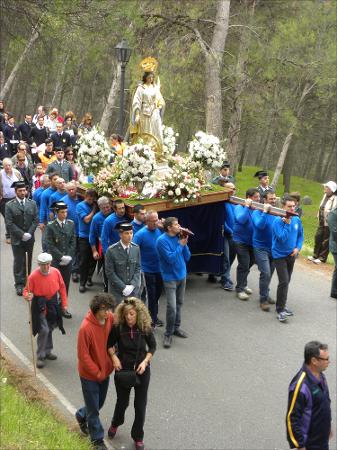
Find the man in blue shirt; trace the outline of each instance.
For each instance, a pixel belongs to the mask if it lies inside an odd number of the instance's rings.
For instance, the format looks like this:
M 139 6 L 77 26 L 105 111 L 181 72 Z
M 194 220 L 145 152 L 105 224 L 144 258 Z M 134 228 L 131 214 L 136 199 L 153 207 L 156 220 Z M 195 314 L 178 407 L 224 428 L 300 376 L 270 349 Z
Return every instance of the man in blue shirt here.
M 57 188 L 56 186 L 59 175 L 55 173 L 50 173 L 49 176 L 50 182 L 50 186 L 42 192 L 40 199 L 39 220 L 39 227 L 41 231 L 42 235 L 42 248 L 43 252 L 46 252 L 45 235 L 44 233 L 46 225 L 49 221 L 53 219 L 53 216 L 51 216 L 49 206 L 49 200 L 51 195 L 56 192 Z
M 102 230 L 101 238 L 103 254 L 105 254 L 109 246 L 113 244 L 119 242 L 120 238 L 118 230 L 116 229 L 116 225 L 121 222 L 129 222 L 129 218 L 125 215 L 125 205 L 123 201 L 119 199 L 116 199 L 113 204 L 114 213 L 109 216 L 104 222 Z
M 264 311 L 269 311 L 270 307 L 269 304 L 276 303 L 271 298 L 269 294 L 269 287 L 273 273 L 275 268 L 271 253 L 272 243 L 272 229 L 273 223 L 276 217 L 267 213 L 270 211 L 271 207 L 276 205 L 276 194 L 270 190 L 263 193 L 264 209 L 263 211 L 255 210 L 252 215 L 254 228 L 253 229 L 253 246 L 255 259 L 260 273 L 259 283 L 260 301 L 260 308 Z
M 138 204 L 133 207 L 134 218 L 131 223 L 132 223 L 133 227 L 133 231 L 134 235 L 142 228 L 144 227 L 145 223 L 145 217 L 146 211 L 143 205 L 139 204 Z
M 112 210 L 110 201 L 108 197 L 103 196 L 98 199 L 97 203 L 100 211 L 96 213 L 92 220 L 90 227 L 89 242 L 91 246 L 93 257 L 96 261 L 99 261 L 99 268 L 103 267 L 104 292 L 108 292 L 108 281 L 106 276 L 104 256 L 102 252 L 101 239 L 101 234 L 104 222 L 107 217 L 111 214 Z
M 163 342 L 164 348 L 170 348 L 172 343 L 172 335 L 184 338 L 188 337 L 186 333 L 180 328 L 181 318 L 181 310 L 183 303 L 186 284 L 186 263 L 190 260 L 191 254 L 187 244 L 188 240 L 188 236 L 180 236 L 180 226 L 176 217 L 167 217 L 163 223 L 164 233 L 158 238 L 156 246 L 159 257 L 159 261 L 160 269 L 164 284 L 167 302 L 166 317 L 166 329 Z
M 56 185 L 57 189 L 56 192 L 52 193 L 52 194 L 49 199 L 49 204 L 50 212 L 53 212 L 51 206 L 52 204 L 60 201 L 66 194 L 66 184 L 64 179 L 60 177 L 57 180 Z
M 158 304 L 163 288 L 163 283 L 161 275 L 158 254 L 156 248 L 156 240 L 163 234 L 157 226 L 160 224 L 157 212 L 153 211 L 147 211 L 145 218 L 146 225 L 137 232 L 132 240 L 140 247 L 141 261 L 141 268 L 145 278 L 148 301 L 148 308 L 151 315 L 153 327 L 159 327 L 163 326 L 163 322 L 158 317 Z
M 301 250 L 303 243 L 303 229 L 301 221 L 298 216 L 291 216 L 287 218 L 277 217 L 273 223 L 272 236 L 272 254 L 279 281 L 277 292 L 276 309 L 278 320 L 282 322 L 286 321 L 288 317 L 293 315 L 293 312 L 286 307 L 287 299 L 288 289 L 296 258 Z M 285 195 L 282 200 L 282 205 L 284 210 L 290 212 L 294 212 L 296 204 L 293 198 L 289 195 Z
M 41 198 L 43 192 L 50 186 L 50 180 L 49 175 L 45 174 L 41 176 L 41 186 L 37 189 L 34 192 L 32 197 L 33 199 L 36 203 L 38 207 L 39 210 L 40 206 Z
M 96 191 L 92 189 L 88 189 L 85 194 L 85 199 L 77 205 L 76 212 L 78 216 L 79 230 L 79 247 L 80 261 L 79 265 L 80 273 L 80 281 L 79 292 L 83 294 L 86 290 L 86 286 L 92 286 L 92 278 L 96 265 L 96 261 L 93 257 L 91 247 L 89 241 L 90 225 L 93 218 L 97 211 L 97 195 Z
M 236 250 L 238 263 L 237 268 L 237 282 L 236 286 L 237 298 L 244 301 L 248 300 L 250 295 L 252 294 L 252 290 L 247 286 L 247 280 L 250 269 L 255 262 L 254 257 L 252 237 L 253 237 L 253 226 L 252 215 L 253 211 L 251 207 L 253 201 L 259 201 L 260 196 L 258 190 L 255 188 L 251 188 L 246 191 L 246 198 L 244 207 L 238 204 L 234 210 L 234 216 L 235 218 L 233 232 L 233 242 L 234 240 Z
M 79 229 L 78 216 L 76 210 L 78 203 L 80 203 L 80 199 L 78 198 L 77 191 L 76 183 L 72 181 L 66 184 L 66 190 L 67 194 L 60 199 L 68 206 L 68 212 L 67 217 L 74 222 L 75 226 L 75 232 L 76 240 L 75 253 L 74 257 L 72 261 L 72 281 L 76 283 L 79 281 Z
M 225 290 L 229 291 L 233 291 L 233 283 L 230 275 L 231 267 L 234 261 L 236 256 L 236 252 L 235 247 L 233 240 L 233 231 L 235 218 L 234 217 L 234 209 L 237 206 L 227 201 L 224 204 L 225 211 L 224 234 L 224 267 L 223 272 L 220 279 L 221 287 Z M 233 193 L 236 189 L 234 184 L 230 182 L 231 183 L 225 183 L 224 187 L 231 189 Z

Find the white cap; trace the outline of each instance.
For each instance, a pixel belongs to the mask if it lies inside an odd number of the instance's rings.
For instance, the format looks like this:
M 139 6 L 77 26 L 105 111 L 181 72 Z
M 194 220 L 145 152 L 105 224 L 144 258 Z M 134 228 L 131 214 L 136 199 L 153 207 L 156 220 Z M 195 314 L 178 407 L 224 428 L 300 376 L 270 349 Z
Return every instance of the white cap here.
M 336 182 L 332 181 L 328 181 L 328 182 L 323 184 L 324 187 L 328 187 L 332 192 L 333 193 L 335 193 L 337 190 L 337 186 Z
M 47 264 L 52 262 L 52 255 L 48 253 L 40 253 L 37 258 L 38 265 L 39 264 Z

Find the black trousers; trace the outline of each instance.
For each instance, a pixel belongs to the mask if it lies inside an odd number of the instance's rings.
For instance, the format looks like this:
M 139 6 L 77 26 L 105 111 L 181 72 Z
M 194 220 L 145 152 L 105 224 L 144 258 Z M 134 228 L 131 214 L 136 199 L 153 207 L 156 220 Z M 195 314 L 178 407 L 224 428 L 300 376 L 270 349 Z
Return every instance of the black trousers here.
M 88 278 L 91 278 L 95 270 L 96 262 L 93 257 L 91 247 L 87 238 L 79 238 L 79 245 L 80 261 L 79 265 L 80 275 L 80 286 L 84 286 L 88 280 Z
M 313 256 L 315 259 L 319 259 L 323 262 L 326 262 L 329 252 L 329 235 L 330 237 L 329 227 L 327 226 L 320 225 L 317 230 L 315 236 L 315 244 L 314 249 Z
M 69 264 L 65 265 L 59 265 L 56 261 L 52 261 L 51 265 L 59 270 L 60 272 L 66 287 L 67 294 L 68 294 L 70 281 L 72 270 L 72 260 Z
M 5 220 L 5 207 L 8 202 L 14 198 L 2 198 L 0 201 L 0 212 L 2 215 Z M 10 234 L 7 228 L 6 223 L 5 224 L 5 235 L 6 239 L 10 238 Z
M 141 383 L 135 387 L 135 395 L 134 402 L 135 416 L 131 432 L 131 436 L 133 440 L 138 440 L 142 441 L 144 436 L 144 428 L 147 400 L 147 395 L 150 378 L 150 367 L 148 366 L 143 374 L 139 376 Z M 115 384 L 117 396 L 117 400 L 111 425 L 117 427 L 124 424 L 125 412 L 129 404 L 129 400 L 131 389 L 125 389 L 117 384 L 115 378 Z
M 32 256 L 34 244 L 34 240 L 32 239 L 25 242 L 21 241 L 20 245 L 12 245 L 13 259 L 14 257 L 13 264 L 13 270 L 15 285 L 15 287 L 24 287 L 26 283 L 26 259 L 25 255 L 27 251 L 28 257 L 28 275 L 30 274 L 31 270 Z
M 287 257 L 283 258 L 275 259 L 274 262 L 279 281 L 277 289 L 276 310 L 278 313 L 283 311 L 285 309 L 287 300 L 288 289 L 296 257 L 288 255 Z
M 144 272 L 146 286 L 148 301 L 148 308 L 152 319 L 152 323 L 155 324 L 157 320 L 158 316 L 158 302 L 162 292 L 163 288 L 163 283 L 162 278 L 160 273 L 148 273 Z
M 331 288 L 331 292 L 330 296 L 333 298 L 337 299 L 337 253 L 332 253 L 334 260 L 335 267 L 334 270 L 332 280 Z
M 254 264 L 255 262 L 253 247 L 247 244 L 235 242 L 235 246 L 237 257 L 238 262 L 237 269 L 237 277 L 236 292 L 243 292 L 247 285 L 247 280 L 250 269 Z

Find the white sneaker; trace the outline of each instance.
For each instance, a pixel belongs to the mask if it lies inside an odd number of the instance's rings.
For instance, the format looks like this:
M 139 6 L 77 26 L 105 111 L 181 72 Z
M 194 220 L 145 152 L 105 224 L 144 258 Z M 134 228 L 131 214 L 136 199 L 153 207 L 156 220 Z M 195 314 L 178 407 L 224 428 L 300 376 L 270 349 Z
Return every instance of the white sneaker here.
M 241 300 L 245 301 L 249 299 L 249 295 L 245 292 L 241 291 L 243 292 L 238 292 L 237 294 L 237 298 Z
M 313 262 L 316 264 L 320 264 L 323 262 L 319 259 L 313 259 Z
M 313 261 L 316 259 L 312 256 L 308 256 L 307 258 L 309 261 Z
M 245 286 L 244 291 L 246 294 L 251 295 L 253 293 L 252 289 L 248 288 L 250 287 L 246 287 Z

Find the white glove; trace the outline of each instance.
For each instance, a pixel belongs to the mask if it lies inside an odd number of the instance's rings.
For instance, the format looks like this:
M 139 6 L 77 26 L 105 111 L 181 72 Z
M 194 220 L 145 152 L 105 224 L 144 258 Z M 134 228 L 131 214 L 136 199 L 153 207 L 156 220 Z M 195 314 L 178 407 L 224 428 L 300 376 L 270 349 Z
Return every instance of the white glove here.
M 62 257 L 59 264 L 62 266 L 68 265 L 71 262 L 72 258 L 71 256 L 67 255 L 63 256 Z
M 125 297 L 129 296 L 133 291 L 134 290 L 134 286 L 132 285 L 126 285 L 126 286 L 122 292 Z
M 24 243 L 25 242 L 31 239 L 32 237 L 32 235 L 31 234 L 27 232 L 28 233 L 24 233 L 21 239 Z

